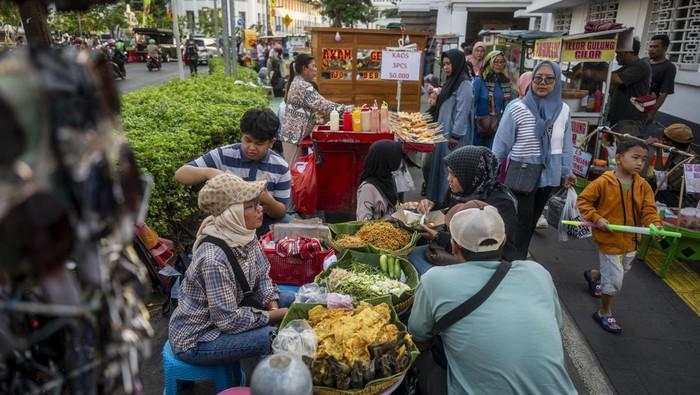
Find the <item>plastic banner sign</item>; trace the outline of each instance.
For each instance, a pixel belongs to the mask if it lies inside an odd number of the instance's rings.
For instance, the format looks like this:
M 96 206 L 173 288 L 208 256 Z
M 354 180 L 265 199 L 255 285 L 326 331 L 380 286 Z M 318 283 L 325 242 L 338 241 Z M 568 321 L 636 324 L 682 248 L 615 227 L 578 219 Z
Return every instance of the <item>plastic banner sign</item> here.
M 615 57 L 615 52 L 617 43 L 617 39 L 581 39 L 573 40 L 563 41 L 561 59 L 565 62 L 591 61 L 600 62 L 607 62 L 612 61 Z
M 588 124 L 586 121 L 576 120 L 571 120 L 572 137 L 572 141 L 574 145 L 578 147 L 582 147 L 585 141 L 588 130 Z
M 533 59 L 554 61 L 558 62 L 561 56 L 561 50 L 562 42 L 561 38 L 554 38 L 548 39 L 536 40 L 534 46 L 532 57 Z
M 256 30 L 250 29 L 245 29 L 244 32 L 244 48 L 251 49 L 249 48 L 253 48 L 256 46 L 257 38 L 258 35 Z
M 573 159 L 572 172 L 577 176 L 585 178 L 588 172 L 593 155 L 580 149 L 576 149 L 574 153 Z
M 421 51 L 396 51 L 382 50 L 381 67 L 381 78 L 385 80 L 418 81 L 420 77 L 421 55 Z
M 685 188 L 687 192 L 692 193 L 700 193 L 700 164 L 684 164 Z

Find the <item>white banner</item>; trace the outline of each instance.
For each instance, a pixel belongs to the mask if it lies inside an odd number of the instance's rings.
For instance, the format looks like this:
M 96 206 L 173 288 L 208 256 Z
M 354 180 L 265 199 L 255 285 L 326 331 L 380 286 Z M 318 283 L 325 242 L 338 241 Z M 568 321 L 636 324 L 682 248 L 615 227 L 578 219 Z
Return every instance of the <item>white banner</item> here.
M 381 75 L 381 79 L 388 80 L 418 81 L 420 78 L 421 52 L 398 51 L 384 50 L 382 52 Z

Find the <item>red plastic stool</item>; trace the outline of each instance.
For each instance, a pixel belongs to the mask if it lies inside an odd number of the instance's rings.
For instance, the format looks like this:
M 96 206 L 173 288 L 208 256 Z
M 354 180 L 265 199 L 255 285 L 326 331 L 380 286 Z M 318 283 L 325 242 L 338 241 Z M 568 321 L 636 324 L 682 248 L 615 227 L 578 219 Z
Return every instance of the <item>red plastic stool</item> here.
M 235 388 L 230 388 L 218 393 L 217 395 L 250 395 L 251 393 L 250 388 L 248 387 L 233 387 Z

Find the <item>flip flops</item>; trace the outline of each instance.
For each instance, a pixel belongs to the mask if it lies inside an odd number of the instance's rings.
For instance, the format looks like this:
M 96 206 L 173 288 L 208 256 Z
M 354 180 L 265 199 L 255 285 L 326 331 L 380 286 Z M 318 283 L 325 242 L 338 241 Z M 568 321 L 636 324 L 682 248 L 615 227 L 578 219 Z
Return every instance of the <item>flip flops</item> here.
M 601 316 L 597 310 L 592 317 L 602 328 L 608 332 L 615 334 L 622 334 L 622 327 L 617 323 L 616 319 L 612 316 Z

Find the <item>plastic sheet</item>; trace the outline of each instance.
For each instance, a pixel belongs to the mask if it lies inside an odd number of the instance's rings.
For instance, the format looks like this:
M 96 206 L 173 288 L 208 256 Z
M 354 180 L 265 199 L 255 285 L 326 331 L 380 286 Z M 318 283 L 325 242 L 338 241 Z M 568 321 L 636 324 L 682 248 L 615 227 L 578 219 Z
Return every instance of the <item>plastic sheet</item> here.
M 314 358 L 317 347 L 317 338 L 315 333 L 306 320 L 292 320 L 289 324 L 279 331 L 272 345 L 273 354 L 285 353 L 301 358 L 305 356 L 309 358 Z

